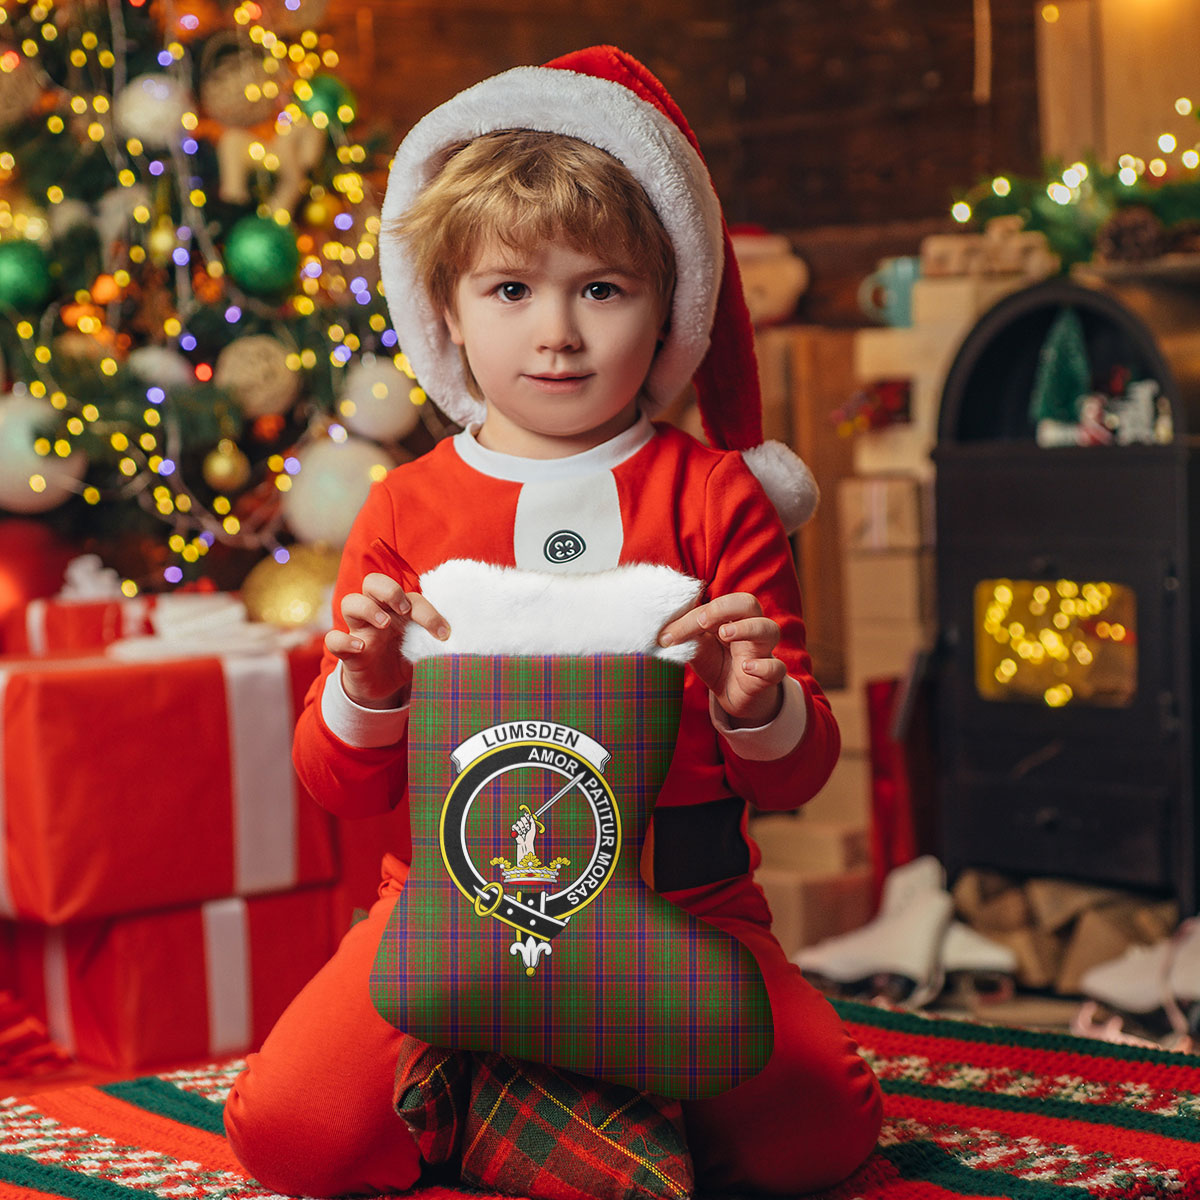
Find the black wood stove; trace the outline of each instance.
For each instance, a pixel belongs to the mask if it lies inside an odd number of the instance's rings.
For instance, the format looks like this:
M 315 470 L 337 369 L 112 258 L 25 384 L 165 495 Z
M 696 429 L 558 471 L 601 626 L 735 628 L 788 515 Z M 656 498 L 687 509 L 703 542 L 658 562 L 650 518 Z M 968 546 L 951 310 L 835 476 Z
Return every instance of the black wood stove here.
M 1200 562 L 1200 486 L 1196 441 L 1187 434 L 1200 426 L 1200 284 L 1118 288 L 1059 280 L 1013 293 L 984 315 L 964 342 L 946 379 L 936 450 L 937 577 L 941 635 L 937 654 L 941 849 L 951 876 L 966 866 L 988 866 L 1017 874 L 1074 878 L 1177 898 L 1185 914 L 1197 912 L 1200 829 L 1197 761 L 1198 593 L 1195 571 Z M 1159 384 L 1162 444 L 1039 447 L 1028 409 L 1041 349 L 1052 323 L 1068 306 L 1080 315 L 1091 363 L 1100 371 L 1117 365 Z

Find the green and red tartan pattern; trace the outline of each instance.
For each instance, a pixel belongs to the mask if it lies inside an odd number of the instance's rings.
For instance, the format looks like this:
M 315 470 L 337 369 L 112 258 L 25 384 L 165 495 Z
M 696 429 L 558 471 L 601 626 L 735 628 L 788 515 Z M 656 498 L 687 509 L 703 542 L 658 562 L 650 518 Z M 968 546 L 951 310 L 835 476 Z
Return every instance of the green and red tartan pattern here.
M 634 656 L 495 658 L 465 656 L 430 660 L 416 666 L 409 729 L 413 862 L 405 887 L 381 944 L 370 984 L 375 1005 L 389 1022 L 434 1046 L 504 1053 L 518 1059 L 549 1064 L 666 1096 L 698 1097 L 723 1091 L 762 1070 L 773 1046 L 770 1006 L 760 972 L 751 954 L 735 939 L 665 901 L 646 886 L 638 870 L 643 840 L 654 798 L 671 762 L 679 716 L 683 669 L 676 665 Z M 444 803 L 456 775 L 449 753 L 479 730 L 518 720 L 550 721 L 584 732 L 612 754 L 602 772 L 621 812 L 622 844 L 610 881 L 590 903 L 573 913 L 530 978 L 511 946 L 525 935 L 498 920 L 479 916 L 447 872 L 438 838 Z M 510 769 L 488 781 L 486 797 L 469 807 L 463 838 L 483 879 L 501 880 L 494 858 L 514 858 L 511 828 L 522 803 L 535 813 L 558 791 L 565 777 L 550 770 Z M 578 790 L 545 812 L 537 849 L 543 861 L 565 856 L 564 881 L 586 864 L 596 842 L 597 820 Z
M 694 1175 L 686 1141 L 681 1103 L 549 1067 L 489 1053 L 439 1050 L 405 1037 L 400 1055 L 395 1093 L 397 1110 L 416 1138 L 424 1161 L 435 1164 L 455 1162 L 464 1183 L 505 1193 L 568 1200 L 684 1200 L 693 1193 Z

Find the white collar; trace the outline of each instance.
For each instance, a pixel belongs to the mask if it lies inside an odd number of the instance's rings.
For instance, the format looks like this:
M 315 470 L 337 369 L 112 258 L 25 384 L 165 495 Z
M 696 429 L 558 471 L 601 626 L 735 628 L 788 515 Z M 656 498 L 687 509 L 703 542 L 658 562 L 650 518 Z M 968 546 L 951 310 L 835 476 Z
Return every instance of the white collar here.
M 638 420 L 629 428 L 607 441 L 580 453 L 554 459 L 534 459 L 510 455 L 483 447 L 475 435 L 480 427 L 474 423 L 453 437 L 454 448 L 465 463 L 481 473 L 501 480 L 520 483 L 543 482 L 590 475 L 612 470 L 642 448 L 655 435 L 655 428 L 645 413 L 639 413 Z

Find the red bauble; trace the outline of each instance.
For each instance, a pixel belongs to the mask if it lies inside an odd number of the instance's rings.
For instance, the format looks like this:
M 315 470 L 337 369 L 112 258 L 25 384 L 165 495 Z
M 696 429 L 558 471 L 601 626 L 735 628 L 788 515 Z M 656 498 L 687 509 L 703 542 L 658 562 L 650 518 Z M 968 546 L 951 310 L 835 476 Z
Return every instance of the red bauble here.
M 66 563 L 78 553 L 77 549 L 62 540 L 51 528 L 37 521 L 17 517 L 0 519 L 0 650 L 13 640 L 7 631 L 12 623 L 23 620 L 25 606 L 34 599 L 55 594 L 62 586 Z

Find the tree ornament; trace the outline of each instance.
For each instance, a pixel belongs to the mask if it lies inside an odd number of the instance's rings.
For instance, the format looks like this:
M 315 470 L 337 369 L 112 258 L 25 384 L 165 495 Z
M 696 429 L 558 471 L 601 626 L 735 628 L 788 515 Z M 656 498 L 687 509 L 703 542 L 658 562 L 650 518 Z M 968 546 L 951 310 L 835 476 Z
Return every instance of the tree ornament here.
M 0 307 L 23 311 L 37 308 L 49 298 L 52 288 L 49 261 L 44 251 L 34 242 L 20 239 L 0 243 Z
M 179 244 L 175 228 L 169 216 L 162 216 L 149 234 L 147 240 L 147 249 L 152 262 L 159 267 L 165 267 L 170 261 L 175 250 Z
M 75 490 L 86 469 L 86 457 L 76 450 L 64 458 L 53 452 L 44 456 L 38 453 L 34 444 L 53 428 L 57 415 L 49 401 L 32 396 L 22 388 L 0 397 L 0 509 L 25 514 L 49 511 L 64 502 Z
M 343 126 L 351 124 L 356 116 L 356 99 L 350 89 L 337 77 L 327 74 L 318 74 L 308 81 L 299 81 L 294 87 L 296 102 L 303 112 L 320 125 L 319 114 L 330 124 L 337 123 Z
M 18 54 L 10 70 L 7 60 L 0 70 L 0 130 L 7 129 L 21 122 L 33 112 L 42 94 L 42 87 L 36 70 L 30 59 Z M 5 59 L 9 58 L 15 51 L 5 50 Z
M 275 296 L 293 285 L 298 272 L 301 258 L 294 230 L 279 224 L 270 218 L 251 215 L 241 218 L 231 229 L 225 243 L 225 259 L 229 273 L 242 288 L 254 295 Z
M 1091 371 L 1083 325 L 1077 310 L 1068 307 L 1061 310 L 1048 331 L 1042 344 L 1031 392 L 1030 417 L 1034 422 L 1047 421 L 1069 424 L 1079 421 L 1081 401 L 1091 391 Z
M 206 455 L 202 464 L 202 475 L 205 481 L 214 491 L 226 493 L 239 491 L 251 478 L 251 464 L 247 457 L 232 439 L 223 438 L 218 441 L 217 446 Z
M 208 116 L 225 125 L 239 127 L 250 127 L 272 118 L 279 108 L 278 90 L 273 76 L 267 71 L 262 51 L 248 52 L 234 35 L 232 42 L 224 43 L 210 56 L 207 51 L 201 73 L 200 94 L 201 105 Z
M 118 248 L 131 242 L 132 214 L 140 206 L 151 207 L 152 199 L 148 188 L 142 184 L 135 184 L 127 187 L 121 186 L 113 188 L 103 194 L 96 205 L 97 213 L 95 224 L 105 265 L 110 269 L 122 258 Z
M 301 542 L 342 546 L 373 482 L 381 478 L 395 464 L 381 447 L 363 439 L 348 437 L 343 442 L 327 438 L 311 443 L 297 454 L 301 469 L 292 479 L 292 486 L 283 496 L 282 513 L 289 527 Z
M 420 411 L 409 397 L 415 385 L 411 379 L 396 367 L 394 361 L 389 357 L 365 354 L 348 369 L 337 413 L 344 425 L 354 433 L 373 440 L 385 442 L 400 440 L 412 432 L 420 421 Z
M 175 145 L 182 137 L 182 117 L 194 106 L 187 88 L 174 77 L 159 72 L 136 77 L 117 94 L 113 102 L 113 121 L 118 133 L 127 138 L 137 138 L 149 149 L 163 149 Z
M 290 548 L 287 562 L 280 562 L 272 557 L 263 560 L 252 569 L 241 584 L 240 595 L 250 619 L 286 628 L 300 628 L 317 624 L 328 627 L 332 616 L 330 604 L 340 560 L 339 550 L 319 545 L 296 545 Z
M 1142 205 L 1133 205 L 1118 209 L 1099 229 L 1096 236 L 1096 256 L 1103 262 L 1142 262 L 1158 257 L 1166 251 L 1167 237 L 1162 221 L 1150 208 Z
M 301 377 L 288 366 L 288 350 L 271 335 L 249 335 L 237 339 L 226 346 L 218 356 L 214 377 L 215 384 L 229 391 L 246 416 L 252 419 L 284 413 L 292 406 L 300 391 Z
M 145 384 L 168 388 L 180 388 L 192 386 L 196 382 L 193 367 L 187 358 L 176 350 L 163 346 L 148 345 L 132 350 L 127 359 L 127 365 L 134 375 Z
M 79 199 L 67 198 L 57 204 L 51 205 L 47 214 L 49 233 L 53 239 L 60 239 L 78 226 L 90 226 L 93 222 L 93 215 L 90 205 Z
M 78 553 L 78 549 L 63 541 L 48 524 L 40 520 L 6 516 L 0 522 L 0 629 L 14 618 L 30 601 L 57 593 L 63 585 L 66 566 Z

